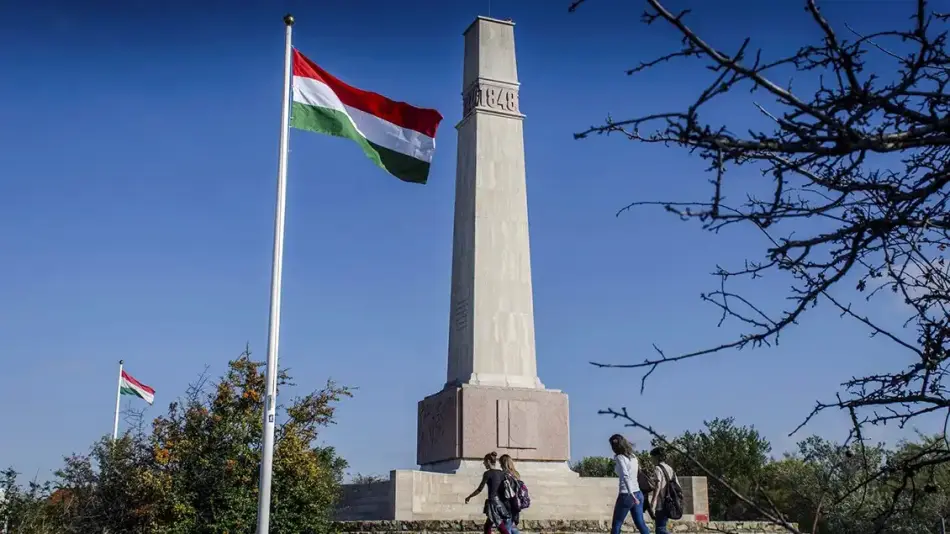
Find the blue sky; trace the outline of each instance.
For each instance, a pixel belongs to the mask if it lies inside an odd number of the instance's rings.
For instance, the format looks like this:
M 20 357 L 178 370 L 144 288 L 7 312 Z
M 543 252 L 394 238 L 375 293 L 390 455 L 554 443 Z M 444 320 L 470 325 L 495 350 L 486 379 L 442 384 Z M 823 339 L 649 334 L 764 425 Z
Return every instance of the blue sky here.
M 461 115 L 462 32 L 477 14 L 488 14 L 488 1 L 387 2 L 366 0 L 248 2 L 240 9 L 223 2 L 98 2 L 96 8 L 41 0 L 0 6 L 0 339 L 2 343 L 0 463 L 45 478 L 67 453 L 85 451 L 93 440 L 110 431 L 118 360 L 125 359 L 128 371 L 157 390 L 155 417 L 208 365 L 215 374 L 248 343 L 262 360 L 265 353 L 283 44 L 282 14 L 296 14 L 295 46 L 329 71 L 355 85 L 444 113 L 429 185 L 403 184 L 372 165 L 353 143 L 299 131 L 291 134 L 281 357 L 302 389 L 321 387 L 329 377 L 360 390 L 339 408 L 339 424 L 322 435 L 351 462 L 352 472 L 377 473 L 414 466 L 417 401 L 439 389 L 445 381 L 456 138 L 454 128 Z M 681 106 L 709 74 L 696 64 L 665 67 L 639 77 L 624 77 L 623 70 L 673 49 L 678 37 L 665 27 L 640 25 L 638 1 L 592 0 L 573 16 L 566 13 L 567 0 L 492 0 L 491 15 L 515 20 L 527 162 L 539 371 L 544 384 L 570 394 L 573 457 L 602 453 L 619 424 L 595 413 L 619 405 L 668 433 L 697 428 L 708 418 L 731 416 L 760 429 L 780 452 L 811 432 L 841 438 L 842 418 L 822 417 L 796 438 L 786 438 L 818 398 L 829 398 L 851 374 L 891 368 L 905 356 L 819 308 L 785 336 L 778 348 L 726 354 L 659 369 L 641 397 L 638 371 L 596 370 L 587 361 L 631 362 L 650 356 L 652 342 L 673 353 L 727 340 L 736 330 L 716 327 L 717 314 L 697 298 L 717 285 L 710 273 L 718 263 L 736 266 L 763 248 L 756 235 L 738 230 L 713 237 L 658 210 L 641 209 L 617 218 L 615 211 L 633 200 L 709 197 L 702 164 L 679 150 L 637 145 L 615 137 L 573 141 L 572 134 L 602 120 Z M 818 36 L 798 1 L 697 4 L 689 22 L 717 46 L 732 50 L 745 35 L 775 54 Z M 907 13 L 902 2 L 830 2 L 825 9 L 832 22 L 872 30 Z M 759 121 L 749 100 L 740 94 L 712 109 L 712 118 Z M 750 295 L 778 305 L 786 285 L 768 277 L 749 287 Z M 884 298 L 872 311 L 896 322 L 906 311 Z

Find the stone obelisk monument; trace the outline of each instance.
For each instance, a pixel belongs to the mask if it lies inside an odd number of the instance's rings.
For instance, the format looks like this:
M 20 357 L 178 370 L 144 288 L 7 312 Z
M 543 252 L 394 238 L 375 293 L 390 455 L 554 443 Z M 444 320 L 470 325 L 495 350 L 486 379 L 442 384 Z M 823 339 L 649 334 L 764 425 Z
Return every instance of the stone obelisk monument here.
M 545 389 L 537 374 L 523 129 L 512 22 L 478 17 L 464 33 L 463 112 L 458 129 L 458 145 L 447 379 L 443 390 L 419 402 L 417 461 L 423 470 L 447 473 L 482 469 L 480 459 L 491 450 L 520 459 L 519 468 L 553 470 L 571 474 L 566 465 L 569 455 L 568 399 L 564 393 Z
M 527 207 L 523 130 L 514 42 L 514 23 L 479 16 L 465 31 L 462 118 L 458 125 L 458 147 L 447 377 L 442 389 L 418 403 L 417 469 L 391 471 L 389 481 L 345 485 L 336 518 L 347 521 L 386 520 L 481 520 L 483 500 L 466 504 L 463 499 L 477 486 L 483 472 L 481 457 L 492 451 L 513 456 L 532 495 L 532 506 L 523 513 L 525 519 L 610 519 L 618 486 L 615 478 L 581 478 L 568 468 L 570 453 L 568 398 L 562 392 L 545 388 L 537 374 Z M 678 477 L 687 495 L 687 518 L 700 518 L 706 502 L 704 477 Z

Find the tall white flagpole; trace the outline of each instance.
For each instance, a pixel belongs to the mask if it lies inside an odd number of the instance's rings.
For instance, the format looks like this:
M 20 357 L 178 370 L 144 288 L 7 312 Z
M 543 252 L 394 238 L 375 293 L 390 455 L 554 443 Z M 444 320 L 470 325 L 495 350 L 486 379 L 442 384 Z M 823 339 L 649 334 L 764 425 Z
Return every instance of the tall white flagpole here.
M 266 373 L 265 378 L 266 392 L 263 414 L 263 444 L 260 471 L 257 534 L 269 534 L 272 475 L 274 450 L 278 364 L 278 349 L 279 345 L 281 285 L 284 236 L 290 106 L 290 100 L 292 69 L 292 29 L 294 22 L 293 16 L 289 14 L 284 17 L 285 29 L 285 47 L 283 92 L 280 133 L 276 207 L 271 288 Z
M 119 360 L 119 367 L 117 391 L 114 416 L 113 441 L 117 439 L 118 435 L 120 404 L 121 397 L 122 375 L 124 360 Z

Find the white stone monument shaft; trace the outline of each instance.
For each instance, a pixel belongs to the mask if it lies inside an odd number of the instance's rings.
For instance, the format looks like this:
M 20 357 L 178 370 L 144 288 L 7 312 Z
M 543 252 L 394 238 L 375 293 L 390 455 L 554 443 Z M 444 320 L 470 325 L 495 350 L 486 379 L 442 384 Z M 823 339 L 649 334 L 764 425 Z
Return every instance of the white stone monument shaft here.
M 512 22 L 478 17 L 464 33 L 463 116 L 458 126 L 458 148 L 447 379 L 443 390 L 419 402 L 417 461 L 424 470 L 455 473 L 467 469 L 480 470 L 480 458 L 491 450 L 528 462 L 521 467 L 567 472 L 569 453 L 568 399 L 564 393 L 546 389 L 537 376 L 523 131 Z
M 523 131 L 514 43 L 513 23 L 479 17 L 465 33 L 463 88 L 463 117 L 458 126 L 458 147 L 447 386 L 466 384 L 526 388 L 544 388 L 537 376 Z

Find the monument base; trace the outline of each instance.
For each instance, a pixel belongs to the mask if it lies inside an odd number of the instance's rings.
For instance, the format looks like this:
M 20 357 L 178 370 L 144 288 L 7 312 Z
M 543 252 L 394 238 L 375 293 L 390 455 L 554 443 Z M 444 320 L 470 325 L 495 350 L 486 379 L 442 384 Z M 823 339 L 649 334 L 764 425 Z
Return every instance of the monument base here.
M 452 474 L 413 470 L 396 470 L 391 472 L 389 481 L 344 485 L 342 498 L 335 518 L 339 521 L 364 521 L 483 520 L 484 491 L 467 505 L 464 500 L 477 486 L 484 470 L 465 470 Z M 618 479 L 569 476 L 555 472 L 545 476 L 535 476 L 529 471 L 543 466 L 525 465 L 522 476 L 531 497 L 531 507 L 523 511 L 521 517 L 528 520 L 577 520 L 610 521 L 618 490 Z M 708 521 L 708 497 L 705 477 L 678 477 L 684 492 L 684 515 L 681 521 Z
M 566 463 L 570 457 L 568 396 L 560 391 L 529 388 L 511 388 L 464 384 L 459 386 L 450 386 L 420 401 L 418 407 L 417 463 L 424 471 L 455 473 L 472 461 L 482 470 L 480 460 L 493 450 L 500 455 L 508 454 L 517 461 L 519 471 L 523 460 L 563 465 L 551 468 L 566 470 Z

